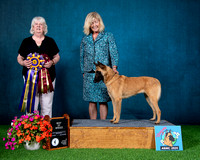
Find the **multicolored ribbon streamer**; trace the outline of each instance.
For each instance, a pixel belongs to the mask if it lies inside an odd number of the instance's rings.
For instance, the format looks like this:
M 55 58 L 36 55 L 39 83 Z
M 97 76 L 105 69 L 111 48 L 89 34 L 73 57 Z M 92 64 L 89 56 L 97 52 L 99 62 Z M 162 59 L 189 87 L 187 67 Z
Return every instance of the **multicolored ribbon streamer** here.
M 45 61 L 42 55 L 40 55 L 37 53 L 31 53 L 27 56 L 27 60 L 29 60 L 33 63 L 32 64 L 30 68 L 27 73 L 27 75 L 25 81 L 24 87 L 20 102 L 19 109 L 21 112 L 25 112 L 26 107 L 27 108 L 27 112 L 30 113 L 32 113 L 34 110 L 35 101 L 35 97 L 37 86 L 38 71 L 40 71 L 45 62 L 43 61 Z
M 54 91 L 53 85 L 52 82 L 48 69 L 44 68 L 42 68 L 39 72 L 38 88 L 38 93 L 45 93 Z M 46 63 L 50 61 L 50 59 L 47 54 L 42 54 L 43 58 L 44 58 L 45 62 Z

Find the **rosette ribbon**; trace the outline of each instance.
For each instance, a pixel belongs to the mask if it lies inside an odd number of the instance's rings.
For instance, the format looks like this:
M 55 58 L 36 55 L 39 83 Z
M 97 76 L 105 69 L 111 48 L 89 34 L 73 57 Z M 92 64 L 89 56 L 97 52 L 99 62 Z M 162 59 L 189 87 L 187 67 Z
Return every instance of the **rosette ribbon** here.
M 42 68 L 42 67 L 44 64 L 44 60 L 43 56 L 38 54 L 38 53 L 31 53 L 27 56 L 27 60 L 30 60 L 32 63 L 30 68 L 27 73 L 24 86 L 23 91 L 20 102 L 19 109 L 21 112 L 25 112 L 26 107 L 28 113 L 33 113 L 34 109 L 35 101 L 35 96 L 37 88 L 37 85 L 38 73 Z
M 38 93 L 45 93 L 54 91 L 53 85 L 52 82 L 48 69 L 44 68 L 42 68 L 39 72 L 38 87 Z M 46 63 L 50 61 L 50 59 L 47 54 L 42 54 L 43 58 L 44 58 L 45 62 Z

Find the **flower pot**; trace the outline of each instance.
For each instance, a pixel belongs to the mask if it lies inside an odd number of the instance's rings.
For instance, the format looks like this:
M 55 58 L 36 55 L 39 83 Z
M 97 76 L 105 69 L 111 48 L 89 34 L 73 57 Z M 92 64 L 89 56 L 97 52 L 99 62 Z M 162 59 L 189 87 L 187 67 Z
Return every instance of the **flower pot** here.
M 36 142 L 33 142 L 25 141 L 25 144 L 24 145 L 25 149 L 30 150 L 38 150 L 40 147 L 40 143 Z

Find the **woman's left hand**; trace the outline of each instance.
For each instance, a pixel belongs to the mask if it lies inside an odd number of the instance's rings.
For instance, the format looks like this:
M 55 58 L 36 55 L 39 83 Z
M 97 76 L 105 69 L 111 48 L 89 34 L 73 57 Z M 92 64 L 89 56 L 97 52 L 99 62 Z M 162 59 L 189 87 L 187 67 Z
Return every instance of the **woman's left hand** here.
M 113 70 L 116 74 L 120 74 L 119 73 L 116 68 L 113 68 Z
M 44 64 L 45 69 L 46 68 L 50 68 L 53 64 L 53 61 L 51 60 L 47 62 Z

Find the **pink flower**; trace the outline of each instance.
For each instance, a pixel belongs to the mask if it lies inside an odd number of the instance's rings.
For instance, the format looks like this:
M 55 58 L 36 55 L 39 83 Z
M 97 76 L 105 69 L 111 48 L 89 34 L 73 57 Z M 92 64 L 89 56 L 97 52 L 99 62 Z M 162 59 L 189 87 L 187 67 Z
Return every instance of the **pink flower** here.
M 32 122 L 34 119 L 35 118 L 31 117 L 28 119 Z
M 35 114 L 39 114 L 39 113 L 36 109 L 34 112 Z
M 28 119 L 30 117 L 27 115 L 23 117 L 26 119 Z
M 11 140 L 12 141 L 14 142 L 15 140 L 14 136 Z
M 8 146 L 8 142 L 4 145 L 7 147 Z
M 11 146 L 11 150 L 14 150 L 16 148 L 12 147 Z
M 5 141 L 5 138 L 3 136 L 3 141 Z
M 8 149 L 10 148 L 6 146 L 6 149 Z
M 23 114 L 20 118 L 20 119 L 24 119 L 25 116 Z

